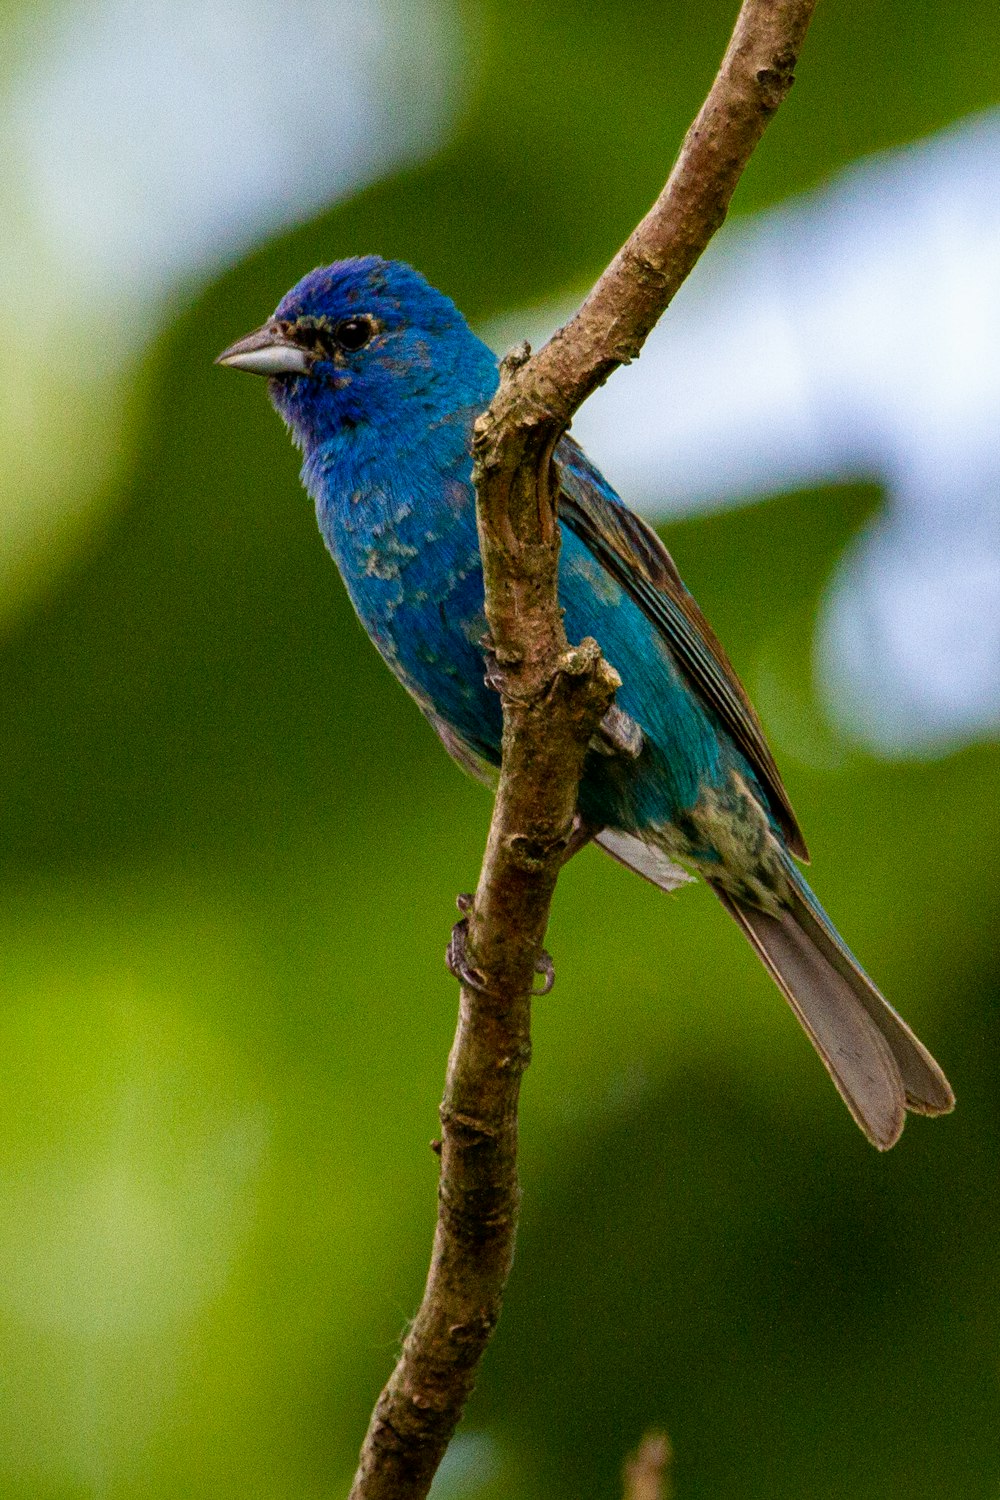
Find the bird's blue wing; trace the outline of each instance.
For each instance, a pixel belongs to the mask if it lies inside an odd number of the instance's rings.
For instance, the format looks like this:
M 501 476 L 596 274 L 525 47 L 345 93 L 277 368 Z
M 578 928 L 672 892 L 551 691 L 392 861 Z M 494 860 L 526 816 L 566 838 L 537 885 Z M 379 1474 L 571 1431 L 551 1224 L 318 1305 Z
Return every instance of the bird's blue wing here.
M 560 472 L 560 517 L 642 609 L 667 642 L 678 665 L 696 692 L 710 705 L 752 767 L 791 851 L 804 860 L 808 859 L 805 842 L 755 710 L 722 647 L 694 599 L 685 586 L 666 547 L 652 528 L 626 507 L 572 439 L 564 438 L 555 452 Z

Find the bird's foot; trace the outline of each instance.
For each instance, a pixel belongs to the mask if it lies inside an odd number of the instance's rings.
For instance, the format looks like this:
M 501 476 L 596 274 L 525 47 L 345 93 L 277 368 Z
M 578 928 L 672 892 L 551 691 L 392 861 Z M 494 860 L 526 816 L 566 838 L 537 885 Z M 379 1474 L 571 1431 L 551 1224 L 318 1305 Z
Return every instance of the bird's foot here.
M 535 963 L 534 970 L 536 974 L 543 976 L 543 982 L 540 988 L 531 990 L 533 997 L 540 997 L 548 994 L 553 988 L 555 981 L 555 975 L 554 964 L 551 956 L 546 950 L 542 949 Z
M 468 917 L 464 916 L 454 925 L 445 955 L 445 962 L 448 969 L 459 982 L 479 994 L 488 995 L 492 994 L 483 974 L 471 964 L 468 954 Z M 546 995 L 552 990 L 555 980 L 554 964 L 550 954 L 542 948 L 535 963 L 534 972 L 542 977 L 542 985 L 531 992 L 535 998 Z M 468 912 L 471 908 L 474 898 L 471 894 L 463 893 L 456 898 L 459 911 Z
M 468 955 L 468 918 L 463 916 L 454 926 L 445 952 L 445 963 L 450 972 L 463 985 L 477 993 L 485 995 L 490 994 L 485 976 L 471 965 Z M 467 911 L 472 905 L 472 896 L 460 895 L 456 900 L 460 911 Z

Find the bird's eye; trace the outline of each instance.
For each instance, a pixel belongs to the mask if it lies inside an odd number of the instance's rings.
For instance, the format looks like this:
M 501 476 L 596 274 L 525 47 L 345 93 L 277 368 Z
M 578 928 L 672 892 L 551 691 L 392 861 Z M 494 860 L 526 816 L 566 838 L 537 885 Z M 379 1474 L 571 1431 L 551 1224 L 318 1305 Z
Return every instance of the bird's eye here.
M 336 325 L 334 335 L 336 341 L 344 351 L 354 352 L 364 347 L 373 337 L 375 330 L 372 320 L 363 316 L 343 320 Z

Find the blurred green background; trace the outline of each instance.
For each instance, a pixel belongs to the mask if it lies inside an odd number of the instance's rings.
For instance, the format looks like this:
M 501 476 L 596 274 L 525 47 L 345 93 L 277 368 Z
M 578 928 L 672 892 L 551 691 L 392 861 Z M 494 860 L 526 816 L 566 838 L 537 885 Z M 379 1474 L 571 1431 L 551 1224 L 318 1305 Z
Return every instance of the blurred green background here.
M 441 960 L 458 892 L 474 885 L 490 806 L 460 775 L 363 637 L 319 538 L 290 447 L 259 386 L 212 368 L 219 349 L 260 322 L 286 288 L 314 264 L 369 249 L 410 259 L 479 321 L 589 281 L 647 207 L 721 56 L 735 4 L 491 0 L 456 10 L 469 73 L 450 135 L 427 157 L 263 245 L 202 290 L 178 292 L 162 333 L 108 385 L 87 390 L 88 345 L 46 341 L 46 297 L 8 323 L 8 340 L 37 363 L 45 430 L 3 456 L 9 474 L 44 470 L 47 490 L 81 496 L 8 580 L 0 648 L 0 1347 L 0 1494 L 7 1500 L 148 1497 L 308 1499 L 345 1493 L 368 1413 L 420 1294 L 434 1216 L 436 1160 L 429 1151 L 457 997 Z M 874 489 L 838 488 L 667 527 L 666 541 L 754 693 L 779 676 L 802 725 L 769 727 L 812 852 L 816 887 L 856 950 L 949 1071 L 960 1105 L 946 1122 L 915 1121 L 885 1159 L 866 1146 L 756 960 L 705 890 L 668 899 L 589 851 L 561 880 L 550 937 L 559 983 L 538 1008 L 523 1114 L 524 1216 L 504 1318 L 438 1496 L 614 1496 L 622 1457 L 651 1422 L 672 1434 L 678 1496 L 878 1500 L 902 1494 L 960 1500 L 1000 1496 L 998 1247 L 998 747 L 983 745 L 935 762 L 878 762 L 833 739 L 814 706 L 808 649 L 819 592 L 835 560 L 879 502 Z M 1000 101 L 995 5 L 825 0 L 791 94 L 741 185 L 736 209 L 746 213 L 815 184 L 848 160 Z M 68 361 L 82 371 L 71 403 L 59 396 Z

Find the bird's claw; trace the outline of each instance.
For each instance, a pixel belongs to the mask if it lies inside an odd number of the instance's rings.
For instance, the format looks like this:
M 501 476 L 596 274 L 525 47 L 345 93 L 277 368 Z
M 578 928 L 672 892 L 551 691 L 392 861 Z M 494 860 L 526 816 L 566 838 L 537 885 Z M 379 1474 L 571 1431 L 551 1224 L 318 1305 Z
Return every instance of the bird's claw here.
M 470 965 L 467 952 L 468 919 L 464 917 L 454 925 L 445 955 L 445 962 L 448 969 L 460 983 L 476 992 L 484 995 L 489 993 L 484 975 Z M 459 909 L 468 909 L 462 906 L 462 898 L 459 897 Z
M 543 976 L 543 983 L 541 987 L 532 991 L 534 997 L 546 996 L 553 988 L 555 980 L 555 972 L 552 957 L 546 950 L 542 949 L 536 961 L 534 968 L 535 973 Z
M 468 918 L 464 916 L 454 925 L 445 955 L 445 963 L 450 972 L 462 984 L 480 994 L 487 995 L 491 994 L 485 976 L 471 965 L 468 955 Z M 543 978 L 541 987 L 532 990 L 533 997 L 543 997 L 552 991 L 555 980 L 554 964 L 550 954 L 542 949 L 535 963 L 534 972 Z M 472 908 L 473 896 L 466 894 L 457 896 L 457 904 L 460 911 L 467 912 Z

